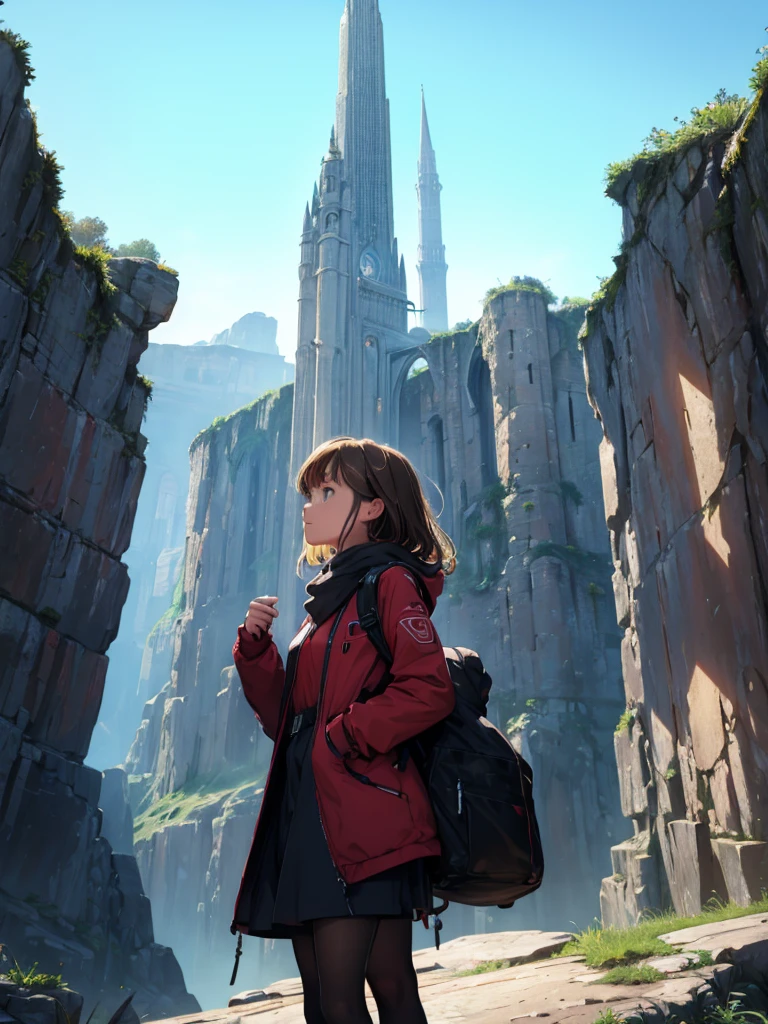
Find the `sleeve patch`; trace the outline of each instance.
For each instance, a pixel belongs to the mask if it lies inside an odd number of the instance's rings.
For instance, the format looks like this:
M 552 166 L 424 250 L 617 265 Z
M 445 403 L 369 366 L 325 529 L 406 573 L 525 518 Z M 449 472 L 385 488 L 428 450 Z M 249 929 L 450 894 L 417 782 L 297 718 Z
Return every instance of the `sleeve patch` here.
M 430 619 L 425 616 L 412 616 L 400 620 L 399 625 L 404 627 L 407 632 L 419 643 L 424 644 L 434 643 L 435 635 Z

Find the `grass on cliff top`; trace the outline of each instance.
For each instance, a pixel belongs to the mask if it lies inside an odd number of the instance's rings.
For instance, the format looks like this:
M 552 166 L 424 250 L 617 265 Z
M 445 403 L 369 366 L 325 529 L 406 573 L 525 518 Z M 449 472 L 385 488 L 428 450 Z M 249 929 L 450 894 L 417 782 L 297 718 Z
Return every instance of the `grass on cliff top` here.
M 205 428 L 195 436 L 190 445 L 190 451 L 203 439 L 219 431 L 238 417 L 256 408 L 260 403 L 281 393 L 284 387 L 294 387 L 292 382 L 279 388 L 266 390 L 258 398 L 225 416 L 218 416 Z
M 642 162 L 659 163 L 664 157 L 677 155 L 697 142 L 710 136 L 729 135 L 735 131 L 750 105 L 750 100 L 735 94 L 729 95 L 722 89 L 714 99 L 703 107 L 692 109 L 690 120 L 681 122 L 674 132 L 654 127 L 644 141 L 643 150 L 628 159 L 610 164 L 606 171 L 606 194 L 620 202 L 623 195 L 623 176 Z
M 701 914 L 691 917 L 680 917 L 670 911 L 647 917 L 632 928 L 622 929 L 593 927 L 579 933 L 555 956 L 581 955 L 585 957 L 586 965 L 594 967 L 610 967 L 630 964 L 650 956 L 675 954 L 676 948 L 660 941 L 659 936 L 668 932 L 761 913 L 768 913 L 768 893 L 762 898 L 746 907 L 735 904 L 713 900 Z
M 196 812 L 237 793 L 245 795 L 247 790 L 252 788 L 255 792 L 264 785 L 265 773 L 255 773 L 250 765 L 227 772 L 219 772 L 192 778 L 180 789 L 163 797 L 138 815 L 134 822 L 134 842 L 150 839 L 152 835 L 170 825 L 174 825 L 193 818 Z
M 21 72 L 25 85 L 28 87 L 35 78 L 35 74 L 30 62 L 29 56 L 30 44 L 18 34 L 6 28 L 0 28 L 0 39 L 10 45 L 14 52 L 14 56 L 18 67 Z M 4 24 L 0 19 L 0 25 Z
M 516 292 L 528 292 L 542 295 L 547 305 L 553 305 L 557 303 L 557 298 L 548 286 L 538 279 L 530 276 L 514 276 L 508 284 L 491 288 L 486 294 L 484 302 L 486 304 L 500 295 Z

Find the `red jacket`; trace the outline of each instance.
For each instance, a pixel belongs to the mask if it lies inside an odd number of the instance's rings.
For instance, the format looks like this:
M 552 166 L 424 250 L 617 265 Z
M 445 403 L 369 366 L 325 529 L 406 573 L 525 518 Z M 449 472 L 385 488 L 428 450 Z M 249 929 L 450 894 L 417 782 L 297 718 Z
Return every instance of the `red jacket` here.
M 454 708 L 455 695 L 440 641 L 428 617 L 443 586 L 443 573 L 425 581 L 433 606 L 426 608 L 410 572 L 395 566 L 381 574 L 378 590 L 379 614 L 392 656 L 391 681 L 384 692 L 363 703 L 354 703 L 363 690 L 373 690 L 385 674 L 385 666 L 357 621 L 355 597 L 348 603 L 336 624 L 336 614 L 315 629 L 308 619 L 290 645 L 300 645 L 295 680 L 309 672 L 313 678 L 301 681 L 306 692 L 318 693 L 323 664 L 330 644 L 325 686 L 311 754 L 318 802 L 332 860 L 342 880 L 351 884 L 407 861 L 441 853 L 434 818 L 423 781 L 411 758 L 401 772 L 396 763 L 399 745 L 446 717 Z M 263 839 L 262 823 L 270 809 L 270 789 L 277 752 L 285 729 L 287 711 L 279 718 L 285 675 L 282 658 L 268 633 L 257 639 L 240 626 L 233 654 L 247 700 L 275 747 L 251 849 L 238 893 L 232 928 L 247 933 L 250 895 L 258 881 L 258 857 Z M 344 760 L 349 766 L 386 790 L 364 784 L 346 771 Z

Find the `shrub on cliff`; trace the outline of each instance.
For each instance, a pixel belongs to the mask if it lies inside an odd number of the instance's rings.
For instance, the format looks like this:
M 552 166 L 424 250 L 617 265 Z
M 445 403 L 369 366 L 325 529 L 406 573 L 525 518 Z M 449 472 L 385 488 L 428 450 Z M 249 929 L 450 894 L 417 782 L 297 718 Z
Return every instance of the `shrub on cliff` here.
M 30 44 L 19 35 L 8 29 L 2 28 L 0 31 L 0 38 L 9 45 L 13 49 L 16 62 L 22 74 L 25 85 L 29 86 L 35 78 L 35 74 L 29 59 L 29 54 Z M 0 20 L 0 25 L 5 24 Z
M 617 200 L 624 194 L 624 175 L 642 161 L 654 162 L 668 155 L 677 154 L 705 137 L 722 134 L 724 137 L 734 132 L 750 106 L 749 100 L 736 94 L 728 94 L 722 88 L 712 101 L 701 108 L 692 108 L 690 121 L 681 121 L 674 131 L 653 127 L 645 140 L 641 151 L 628 159 L 610 164 L 606 171 L 606 194 Z
M 514 276 L 507 285 L 500 285 L 489 290 L 484 298 L 486 303 L 499 296 L 506 293 L 523 291 L 535 293 L 543 296 L 547 305 L 553 305 L 557 303 L 557 298 L 548 286 L 535 277 L 525 276 Z

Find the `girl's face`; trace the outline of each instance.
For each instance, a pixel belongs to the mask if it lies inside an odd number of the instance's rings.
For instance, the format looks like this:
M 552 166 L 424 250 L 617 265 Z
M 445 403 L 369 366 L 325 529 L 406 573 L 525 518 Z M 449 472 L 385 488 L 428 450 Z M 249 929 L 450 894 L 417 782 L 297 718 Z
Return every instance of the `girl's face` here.
M 338 482 L 326 477 L 320 486 L 311 489 L 310 497 L 304 506 L 303 515 L 305 541 L 309 545 L 318 547 L 326 545 L 339 549 L 338 543 L 342 530 L 353 507 L 355 499 L 354 491 L 341 478 Z M 355 520 L 348 532 L 344 542 L 344 548 L 369 541 L 367 524 L 384 511 L 384 503 L 378 498 L 371 501 L 362 501 Z

